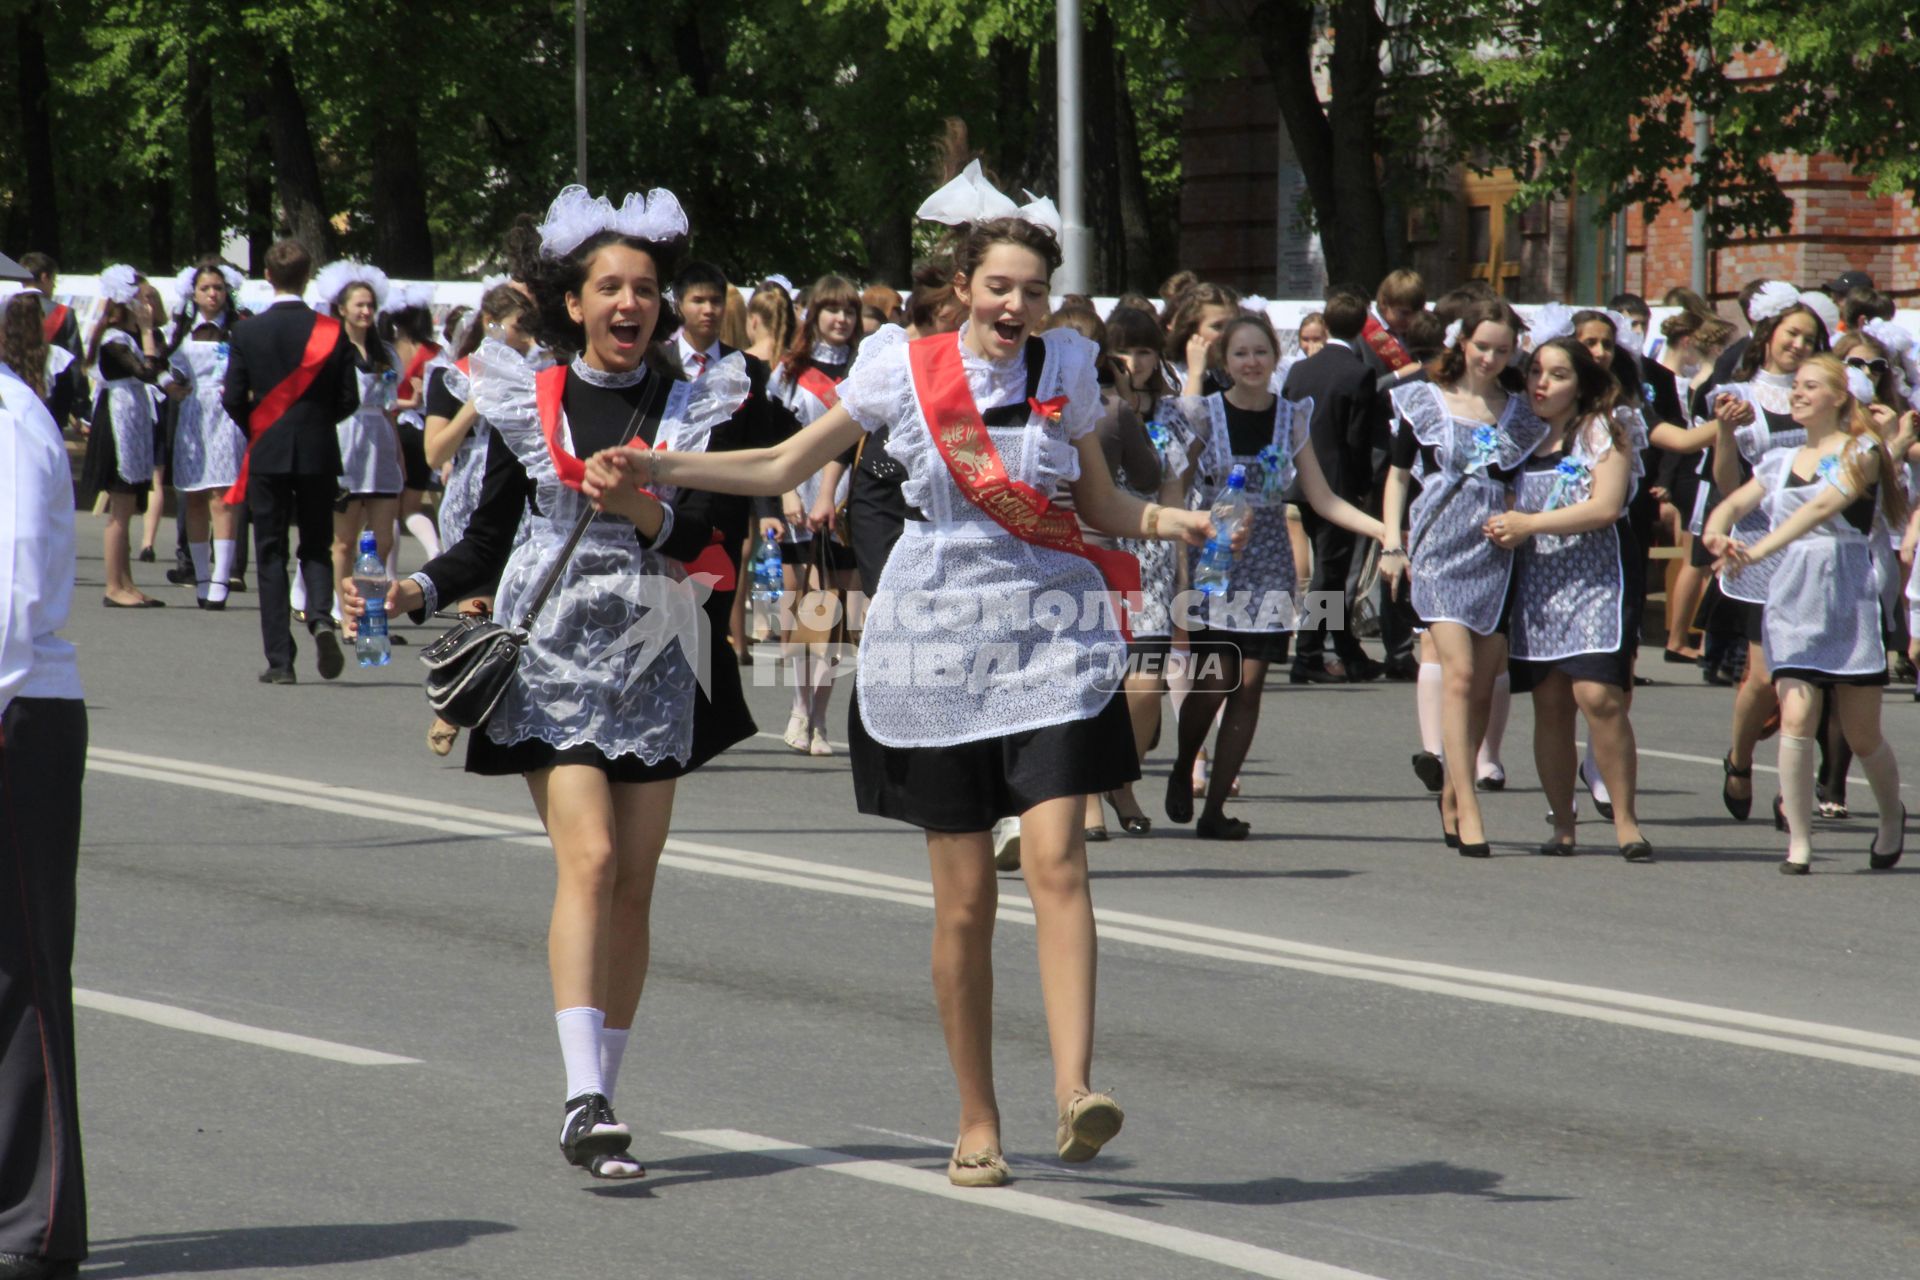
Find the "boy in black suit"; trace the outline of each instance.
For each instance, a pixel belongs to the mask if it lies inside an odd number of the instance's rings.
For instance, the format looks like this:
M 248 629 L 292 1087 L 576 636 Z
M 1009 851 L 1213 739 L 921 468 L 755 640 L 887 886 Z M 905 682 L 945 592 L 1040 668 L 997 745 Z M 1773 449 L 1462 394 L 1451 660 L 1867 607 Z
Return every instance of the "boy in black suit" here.
M 318 672 L 325 679 L 338 678 L 345 661 L 331 614 L 333 591 L 331 556 L 333 509 L 341 467 L 336 424 L 354 412 L 360 399 L 350 345 L 339 321 L 316 313 L 300 299 L 313 268 L 310 256 L 299 243 L 283 239 L 269 250 L 264 267 L 276 293 L 271 305 L 233 328 L 223 399 L 228 414 L 247 431 L 249 444 L 240 479 L 227 501 L 246 500 L 253 528 L 263 643 L 269 667 L 260 677 L 262 683 L 293 684 L 295 648 L 290 631 L 288 539 L 290 525 L 299 529 L 297 554 L 306 589 L 308 628 L 316 643 Z

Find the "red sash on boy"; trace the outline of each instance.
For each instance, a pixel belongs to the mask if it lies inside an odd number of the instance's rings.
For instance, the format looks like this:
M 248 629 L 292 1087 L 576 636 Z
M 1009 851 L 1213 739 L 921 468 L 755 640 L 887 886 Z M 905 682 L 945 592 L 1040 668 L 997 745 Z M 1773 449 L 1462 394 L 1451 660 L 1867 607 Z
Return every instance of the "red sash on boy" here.
M 964 497 L 1012 535 L 1028 543 L 1078 556 L 1092 563 L 1122 602 L 1139 599 L 1142 588 L 1138 559 L 1129 553 L 1092 546 L 1083 538 L 1077 518 L 1031 486 L 1011 478 L 981 416 L 966 377 L 958 341 L 950 332 L 917 339 L 909 345 L 909 362 L 917 401 L 939 454 Z M 1056 420 L 1066 399 L 1030 402 L 1035 411 Z M 1129 639 L 1125 607 L 1115 607 L 1124 637 Z
M 236 483 L 225 493 L 224 500 L 230 506 L 245 502 L 248 483 L 250 454 L 253 443 L 276 423 L 309 387 L 332 355 L 341 331 L 340 322 L 334 317 L 316 314 L 313 327 L 299 363 L 291 374 L 259 400 L 250 411 L 247 424 L 247 451 L 243 453 Z
M 1362 339 L 1378 355 L 1391 371 L 1396 372 L 1414 363 L 1413 358 L 1399 339 L 1370 311 L 1362 331 Z
M 70 311 L 68 305 L 56 303 L 43 317 L 43 329 L 45 340 L 50 343 L 54 341 L 68 318 Z
M 576 491 L 583 486 L 586 464 L 566 449 L 561 432 L 562 404 L 568 365 L 558 364 L 542 371 L 535 376 L 536 403 L 543 435 L 560 481 Z M 726 555 L 724 535 L 716 528 L 707 547 L 686 566 L 689 575 L 705 573 L 714 576 L 713 591 L 728 591 L 735 588 L 737 581 L 732 563 Z M 664 442 L 656 442 L 654 448 L 664 448 Z

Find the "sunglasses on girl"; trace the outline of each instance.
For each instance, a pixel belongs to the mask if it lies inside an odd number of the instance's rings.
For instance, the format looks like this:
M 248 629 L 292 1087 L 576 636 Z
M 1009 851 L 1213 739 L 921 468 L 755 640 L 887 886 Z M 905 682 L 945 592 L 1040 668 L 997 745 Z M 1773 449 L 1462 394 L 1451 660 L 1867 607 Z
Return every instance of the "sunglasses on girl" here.
M 1885 376 L 1889 368 L 1887 359 L 1851 356 L 1846 358 L 1846 364 L 1851 368 L 1861 370 L 1877 381 Z

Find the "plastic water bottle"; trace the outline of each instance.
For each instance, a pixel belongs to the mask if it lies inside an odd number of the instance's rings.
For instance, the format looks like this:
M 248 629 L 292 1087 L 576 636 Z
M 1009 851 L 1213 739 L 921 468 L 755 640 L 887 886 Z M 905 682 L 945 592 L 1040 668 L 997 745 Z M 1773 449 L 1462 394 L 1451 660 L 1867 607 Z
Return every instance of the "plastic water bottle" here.
M 365 604 L 365 612 L 359 622 L 355 643 L 356 656 L 360 667 L 388 665 L 391 658 L 386 601 L 388 582 L 385 564 L 378 554 L 375 535 L 371 530 L 361 533 L 358 556 L 353 569 L 356 588 Z
M 750 601 L 757 607 L 771 607 L 778 603 L 783 591 L 783 573 L 780 547 L 775 534 L 765 530 L 751 563 Z
M 381 407 L 391 410 L 397 407 L 399 398 L 399 376 L 396 370 L 389 368 L 382 371 L 381 378 Z
M 1214 538 L 1224 547 L 1230 547 L 1237 531 L 1247 520 L 1250 508 L 1246 493 L 1247 474 L 1244 466 L 1236 464 L 1231 469 L 1225 489 L 1216 496 L 1210 511 L 1210 517 L 1214 527 Z
M 1233 556 L 1226 543 L 1215 537 L 1205 545 L 1198 556 L 1193 575 L 1193 586 L 1207 596 L 1224 595 L 1228 589 Z

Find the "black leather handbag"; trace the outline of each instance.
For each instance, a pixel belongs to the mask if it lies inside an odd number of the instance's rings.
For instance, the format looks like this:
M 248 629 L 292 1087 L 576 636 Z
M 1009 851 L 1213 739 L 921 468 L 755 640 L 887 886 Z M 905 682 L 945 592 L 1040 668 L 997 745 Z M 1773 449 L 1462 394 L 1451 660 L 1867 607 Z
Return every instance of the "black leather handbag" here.
M 464 618 L 421 651 L 420 659 L 427 668 L 424 696 L 439 719 L 463 729 L 478 729 L 486 723 L 514 678 L 521 654 L 539 614 L 563 574 L 575 548 L 596 514 L 590 506 L 580 514 L 564 546 L 548 569 L 517 628 L 490 618 Z M 631 442 L 643 422 L 659 407 L 669 379 L 657 374 L 648 381 L 648 395 L 640 402 L 620 444 Z

